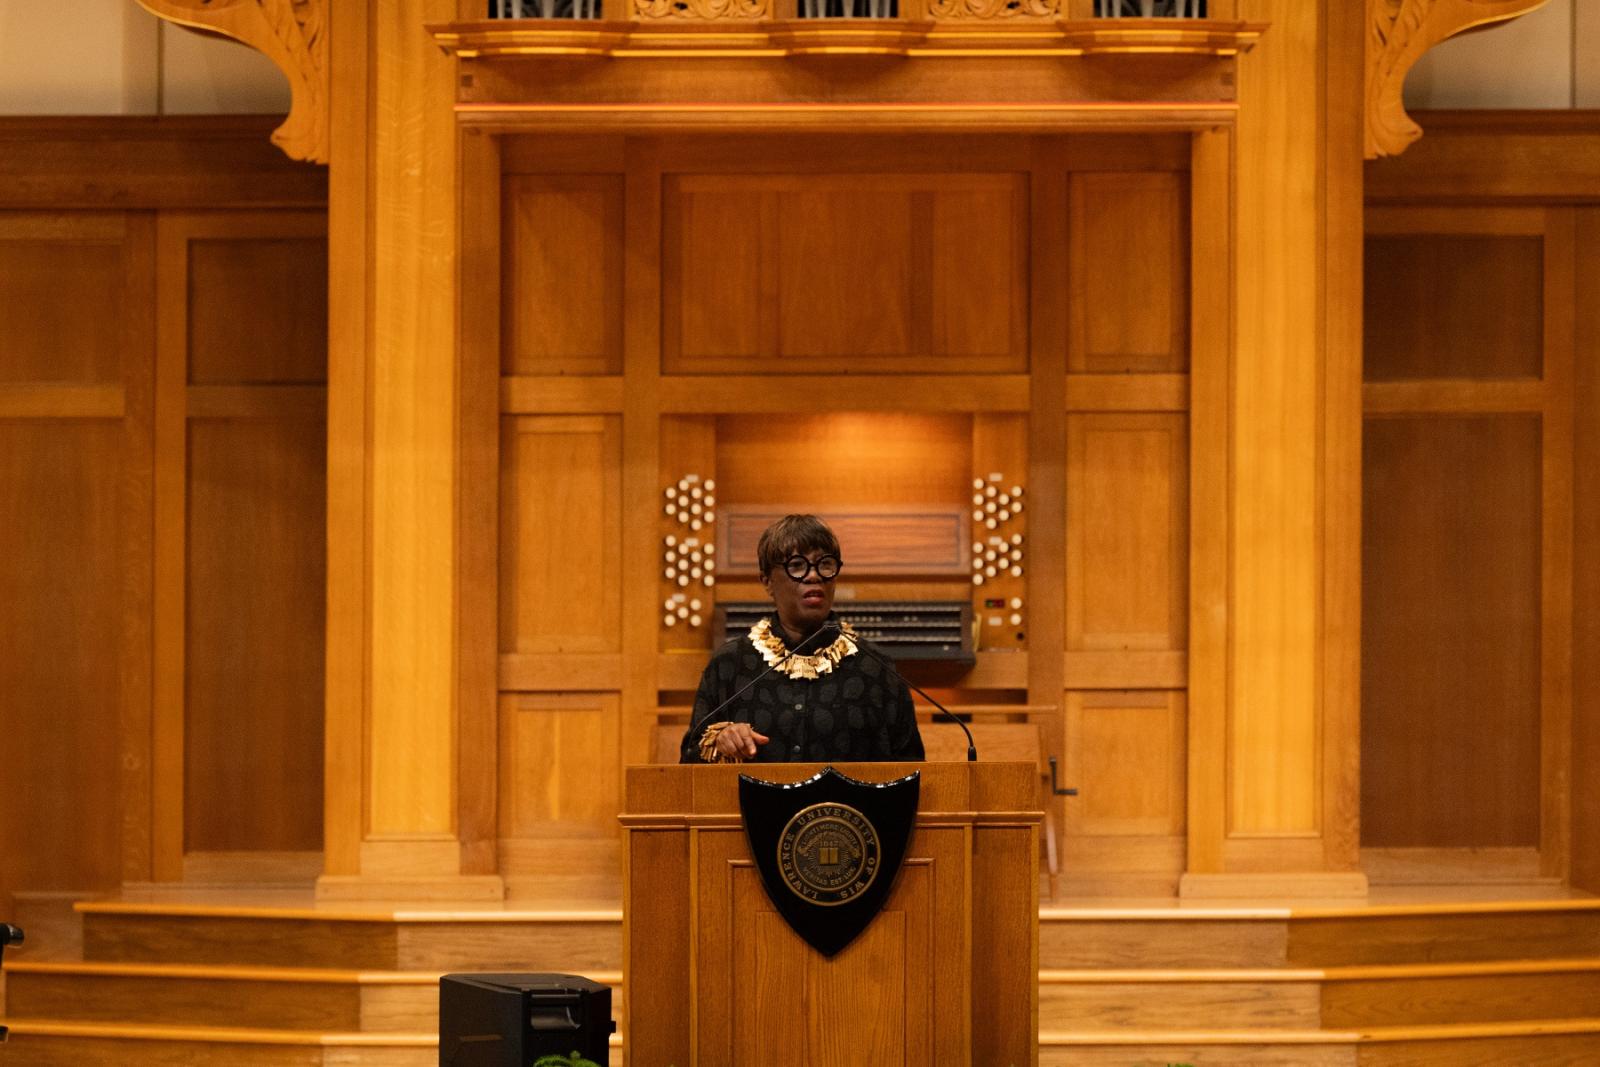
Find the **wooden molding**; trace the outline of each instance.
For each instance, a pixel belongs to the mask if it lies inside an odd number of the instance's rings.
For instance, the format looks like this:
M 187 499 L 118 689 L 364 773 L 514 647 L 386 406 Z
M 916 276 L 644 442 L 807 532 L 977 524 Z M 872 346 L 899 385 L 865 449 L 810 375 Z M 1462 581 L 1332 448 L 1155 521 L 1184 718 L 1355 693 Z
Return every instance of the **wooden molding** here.
M 328 174 L 322 168 L 290 160 L 267 143 L 274 116 L 224 116 L 145 116 L 0 117 L 0 209 L 22 211 L 162 209 L 200 210 L 249 207 L 326 208 Z
M 718 55 L 769 58 L 815 54 L 938 56 L 1007 55 L 1176 55 L 1232 57 L 1250 50 L 1266 29 L 1265 24 L 1231 20 L 1053 19 L 978 18 L 972 13 L 990 6 L 979 0 L 947 4 L 952 16 L 927 20 L 849 20 L 846 26 L 823 20 L 764 21 L 754 5 L 717 4 L 714 0 L 696 0 L 694 11 L 749 7 L 748 14 L 701 17 L 694 33 L 682 32 L 683 19 L 647 18 L 645 9 L 657 6 L 647 0 L 638 0 L 640 22 L 598 21 L 574 24 L 569 21 L 496 20 L 427 26 L 440 48 L 463 59 L 625 56 L 644 59 Z M 147 6 L 173 4 L 178 0 L 145 0 Z
M 329 142 L 329 65 L 327 0 L 224 0 L 218 4 L 207 0 L 140 0 L 141 5 L 160 18 L 181 25 L 219 33 L 261 51 L 289 78 L 291 89 L 292 107 L 286 120 L 272 133 L 272 140 L 291 158 L 319 163 L 328 162 Z
M 1368 0 L 1365 154 L 1367 159 L 1399 154 L 1422 135 L 1422 129 L 1405 111 L 1402 94 L 1406 74 L 1427 50 L 1443 40 L 1474 27 L 1511 19 L 1542 6 L 1547 0 Z
M 1426 126 L 1429 136 L 1401 156 L 1371 162 L 1366 165 L 1365 194 L 1369 205 L 1423 201 L 1433 205 L 1468 202 L 1593 204 L 1600 201 L 1600 187 L 1593 178 L 1600 166 L 1600 114 L 1595 111 L 1442 110 L 1419 113 L 1416 117 Z

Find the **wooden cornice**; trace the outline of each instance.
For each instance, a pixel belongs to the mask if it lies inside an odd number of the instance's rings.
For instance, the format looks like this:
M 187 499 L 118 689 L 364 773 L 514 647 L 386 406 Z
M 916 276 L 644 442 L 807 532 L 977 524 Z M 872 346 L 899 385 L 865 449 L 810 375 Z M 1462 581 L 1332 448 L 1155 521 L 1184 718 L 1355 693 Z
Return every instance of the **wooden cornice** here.
M 1192 130 L 1232 125 L 1237 114 L 1237 56 L 1253 47 L 1266 27 L 1239 21 L 1173 20 L 932 18 L 865 20 L 529 20 L 440 24 L 428 27 L 441 49 L 462 59 L 456 113 L 462 125 L 497 132 L 729 132 L 793 130 L 855 132 L 1058 131 L 1066 127 L 1123 131 Z M 660 78 L 643 73 L 649 64 L 660 64 Z
M 1368 159 L 1398 154 L 1421 136 L 1422 130 L 1405 111 L 1402 95 L 1406 74 L 1428 49 L 1452 36 L 1478 26 L 1508 20 L 1543 6 L 1546 0 L 1367 0 L 1368 17 L 1365 96 L 1365 154 Z
M 328 0 L 139 0 L 140 5 L 166 21 L 231 37 L 263 53 L 290 79 L 292 105 L 287 119 L 272 133 L 272 141 L 293 159 L 326 164 L 329 150 L 329 95 Z

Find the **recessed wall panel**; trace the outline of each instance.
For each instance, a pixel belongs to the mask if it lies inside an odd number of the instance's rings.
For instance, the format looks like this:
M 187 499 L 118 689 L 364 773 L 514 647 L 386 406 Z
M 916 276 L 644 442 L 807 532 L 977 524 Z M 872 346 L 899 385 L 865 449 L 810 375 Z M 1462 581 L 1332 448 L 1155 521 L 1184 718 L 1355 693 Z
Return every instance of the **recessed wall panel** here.
M 304 851 L 322 847 L 324 609 L 326 544 L 325 436 L 321 420 L 209 419 L 189 423 L 185 638 L 185 851 L 249 850 Z
M 1539 844 L 1541 459 L 1539 418 L 1527 414 L 1368 419 L 1365 429 L 1362 672 L 1362 844 L 1374 847 L 1474 847 L 1535 846 Z
M 1367 381 L 1442 378 L 1470 379 L 1539 377 L 1543 362 L 1543 238 L 1536 236 L 1472 234 L 1369 235 L 1365 254 L 1365 377 Z
M 322 238 L 208 237 L 191 239 L 189 246 L 189 381 L 198 384 L 242 384 L 311 383 L 325 381 L 327 352 L 327 243 Z
M 0 382 L 114 382 L 120 378 L 125 282 L 122 244 L 108 240 L 75 239 L 69 232 L 56 238 L 8 239 L 5 230 L 0 228 Z
M 689 174 L 668 176 L 663 199 L 663 369 L 668 373 L 946 373 L 1023 370 L 1027 364 L 1027 182 L 1017 174 Z
M 503 303 L 505 319 L 503 373 L 528 375 L 617 373 L 621 366 L 623 287 L 623 176 L 615 174 L 519 176 L 506 181 Z
M 1184 179 L 1180 174 L 1160 172 L 1091 172 L 1073 175 L 1071 182 L 1071 339 L 1068 357 L 1068 371 L 1089 373 L 1172 372 L 1187 369 L 1187 334 L 1189 257 Z M 1209 265 L 1221 271 L 1226 264 Z
M 620 418 L 613 416 L 526 416 L 505 419 L 502 425 L 501 646 L 504 653 L 616 652 L 620 646 L 621 476 Z
M 500 779 L 499 833 L 502 838 L 612 837 L 618 832 L 620 699 L 616 693 L 583 693 L 575 694 L 506 694 L 500 699 Z M 558 773 L 560 768 L 584 767 L 582 775 Z
M 6 749 L 0 821 L 0 890 L 112 887 L 120 880 L 121 780 L 118 735 L 122 629 L 124 618 L 123 431 L 115 420 L 0 420 L 0 578 L 0 736 Z
M 1185 647 L 1187 626 L 1187 418 L 1177 414 L 1083 414 L 1068 418 L 1067 493 L 1067 648 L 1072 651 L 1173 650 Z

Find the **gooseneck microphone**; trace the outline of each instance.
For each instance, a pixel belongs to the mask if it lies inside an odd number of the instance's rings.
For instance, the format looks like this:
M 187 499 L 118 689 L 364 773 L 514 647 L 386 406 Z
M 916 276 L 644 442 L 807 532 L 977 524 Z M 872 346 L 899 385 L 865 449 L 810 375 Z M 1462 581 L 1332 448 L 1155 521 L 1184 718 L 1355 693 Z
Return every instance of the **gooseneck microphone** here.
M 714 721 L 716 715 L 732 704 L 768 675 L 782 666 L 809 646 L 813 648 L 822 647 L 836 639 L 842 632 L 839 622 L 829 618 L 816 632 L 796 643 L 795 648 L 773 663 L 744 686 L 699 719 L 693 722 L 687 734 L 690 743 L 696 743 L 695 738 L 708 722 Z
M 857 640 L 858 649 L 871 655 L 881 663 L 889 668 L 891 672 L 911 689 L 931 704 L 962 729 L 968 741 L 967 760 L 972 763 L 977 760 L 975 745 L 969 728 L 961 719 L 919 687 L 905 679 L 893 662 L 864 643 L 864 640 Z

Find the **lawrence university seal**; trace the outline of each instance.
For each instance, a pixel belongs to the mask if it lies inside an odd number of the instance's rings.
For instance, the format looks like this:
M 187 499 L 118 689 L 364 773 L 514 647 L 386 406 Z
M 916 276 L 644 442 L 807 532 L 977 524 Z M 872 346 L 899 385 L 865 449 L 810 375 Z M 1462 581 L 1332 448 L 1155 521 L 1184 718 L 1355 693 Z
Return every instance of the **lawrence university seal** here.
M 847 902 L 869 888 L 879 872 L 880 851 L 877 831 L 860 811 L 847 805 L 835 803 L 820 803 L 804 808 L 791 819 L 781 833 L 778 846 L 778 869 L 788 889 L 817 906 L 835 906 Z
M 854 780 L 829 767 L 812 778 L 798 783 L 770 783 L 744 774 L 739 777 L 740 804 L 751 853 L 769 899 L 794 931 L 815 949 L 830 958 L 851 943 L 877 915 L 891 891 L 908 846 L 919 799 L 920 774 L 914 774 L 889 782 L 871 783 Z

